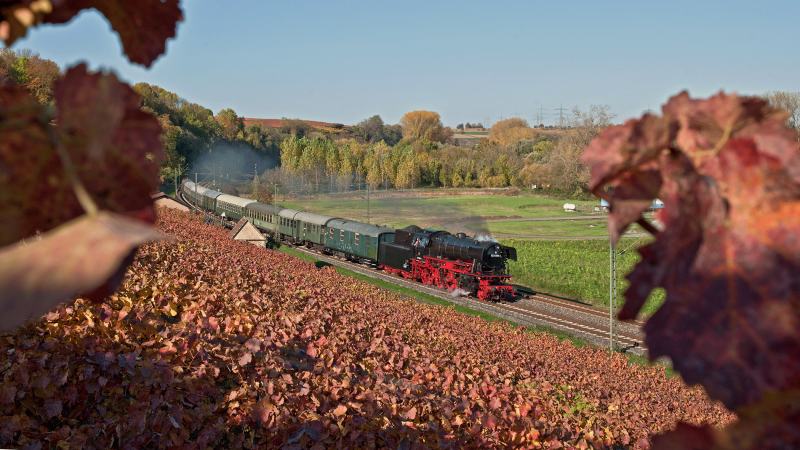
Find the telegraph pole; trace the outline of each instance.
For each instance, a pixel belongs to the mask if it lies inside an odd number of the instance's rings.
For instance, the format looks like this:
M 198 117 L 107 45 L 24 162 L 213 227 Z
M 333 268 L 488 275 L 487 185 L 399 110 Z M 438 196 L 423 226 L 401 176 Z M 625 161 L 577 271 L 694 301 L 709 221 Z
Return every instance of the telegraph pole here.
M 610 256 L 609 295 L 609 348 L 611 351 L 615 351 L 614 339 L 615 335 L 616 321 L 617 297 L 616 268 L 616 255 L 613 242 L 609 239 Z

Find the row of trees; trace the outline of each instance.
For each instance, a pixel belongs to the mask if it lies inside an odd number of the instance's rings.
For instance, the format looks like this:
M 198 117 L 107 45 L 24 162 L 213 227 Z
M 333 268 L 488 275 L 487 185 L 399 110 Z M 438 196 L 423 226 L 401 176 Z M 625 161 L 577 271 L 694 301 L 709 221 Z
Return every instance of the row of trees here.
M 460 124 L 456 127 L 458 130 L 462 130 L 474 128 L 481 129 L 484 127 L 481 123 L 474 124 L 470 124 L 468 121 L 466 124 Z
M 188 167 L 222 143 L 226 149 L 246 150 L 280 159 L 295 189 L 310 191 L 346 189 L 357 183 L 367 182 L 375 188 L 406 188 L 422 186 L 473 187 L 499 187 L 515 185 L 547 185 L 569 191 L 581 191 L 588 181 L 589 169 L 579 162 L 583 150 L 594 137 L 615 118 L 608 106 L 592 106 L 586 112 L 573 107 L 570 129 L 565 131 L 548 131 L 532 128 L 524 119 L 512 118 L 494 124 L 486 141 L 482 141 L 471 150 L 452 146 L 453 130 L 444 126 L 438 113 L 424 110 L 408 112 L 396 125 L 386 124 L 377 114 L 350 128 L 336 123 L 330 127 L 315 127 L 301 120 L 283 118 L 278 129 L 255 122 L 246 125 L 233 109 L 227 108 L 217 113 L 157 86 L 139 82 L 133 88 L 141 97 L 142 109 L 156 116 L 162 127 L 161 139 L 166 157 L 162 173 L 171 179 L 176 168 Z M 0 84 L 14 83 L 27 89 L 43 104 L 53 103 L 52 85 L 62 74 L 58 65 L 29 50 L 13 51 L 3 47 L 0 51 Z M 790 113 L 789 126 L 800 130 L 800 92 L 773 91 L 762 95 L 769 103 Z M 482 124 L 458 124 L 457 129 L 481 128 Z

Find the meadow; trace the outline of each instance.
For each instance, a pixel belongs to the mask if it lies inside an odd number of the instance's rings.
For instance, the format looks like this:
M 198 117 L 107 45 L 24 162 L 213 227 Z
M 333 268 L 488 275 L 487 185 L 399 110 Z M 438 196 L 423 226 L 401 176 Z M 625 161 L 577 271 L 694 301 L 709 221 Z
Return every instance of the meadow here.
M 481 225 L 493 235 L 503 234 L 510 235 L 545 236 L 604 237 L 608 236 L 606 216 L 600 216 L 595 219 L 555 220 L 521 221 L 490 222 Z M 634 225 L 626 232 L 630 234 L 644 232 L 638 225 Z
M 277 203 L 281 206 L 360 221 L 400 228 L 413 224 L 423 227 L 441 227 L 447 229 L 444 225 L 470 220 L 476 220 L 480 223 L 481 219 L 514 217 L 515 218 L 527 218 L 565 217 L 590 214 L 594 206 L 599 206 L 599 201 L 565 201 L 541 196 L 527 195 L 514 196 L 471 194 L 455 191 L 450 196 L 447 189 L 439 189 L 435 191 L 419 190 L 393 191 L 389 194 L 381 191 L 371 193 L 369 201 L 369 220 L 367 220 L 367 207 L 366 192 L 338 196 L 334 195 L 315 198 L 296 198 Z M 572 203 L 578 206 L 580 212 L 564 212 L 563 203 Z M 600 218 L 605 218 L 603 214 L 594 213 Z
M 515 277 L 514 284 L 553 294 L 575 299 L 601 307 L 608 307 L 609 295 L 609 241 L 604 239 L 535 240 L 513 239 L 500 239 L 501 244 L 517 248 L 518 261 L 509 263 L 511 272 Z M 624 277 L 641 258 L 635 248 L 649 243 L 652 238 L 622 238 L 616 249 L 616 253 L 624 252 L 617 256 L 617 277 L 618 307 L 622 305 L 624 292 L 628 285 L 628 281 Z M 664 290 L 657 290 L 652 293 L 642 311 L 643 316 L 648 316 L 655 312 L 665 299 Z

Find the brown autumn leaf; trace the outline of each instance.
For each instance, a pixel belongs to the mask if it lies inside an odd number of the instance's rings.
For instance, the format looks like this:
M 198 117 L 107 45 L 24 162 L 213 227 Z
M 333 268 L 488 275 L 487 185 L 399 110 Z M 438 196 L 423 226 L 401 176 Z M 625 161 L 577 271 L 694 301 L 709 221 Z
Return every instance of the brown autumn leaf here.
M 6 0 L 0 3 L 0 37 L 5 43 L 5 47 L 10 47 L 16 40 L 25 36 L 29 27 L 39 25 L 46 14 L 51 13 L 54 6 L 58 6 L 66 0 Z
M 0 130 L 0 177 L 0 246 L 10 244 L 39 232 L 45 232 L 81 215 L 84 211 L 77 198 L 54 144 L 62 142 L 80 179 L 99 208 L 136 217 L 148 221 L 153 221 L 152 202 L 149 195 L 157 188 L 159 163 L 163 154 L 159 137 L 161 129 L 156 119 L 140 110 L 138 97 L 132 89 L 111 74 L 87 74 L 85 64 L 71 69 L 55 84 L 54 91 L 57 112 L 55 129 L 51 129 L 52 113 L 21 88 L 0 86 L 0 116 L 4 125 Z
M 117 272 L 120 266 L 137 247 L 149 241 L 163 239 L 163 235 L 158 233 L 145 223 L 119 215 L 101 211 L 97 216 L 82 216 L 42 236 L 41 240 L 3 248 L 0 253 L 0 330 L 10 330 L 30 318 L 37 318 L 56 305 L 81 293 L 93 290 L 104 283 Z
M 166 40 L 174 37 L 178 21 L 182 21 L 182 12 L 177 0 L 7 0 L 0 4 L 0 39 L 4 39 L 6 47 L 12 45 L 16 40 L 25 36 L 29 27 L 36 26 L 42 23 L 60 24 L 69 22 L 83 10 L 94 8 L 105 16 L 114 31 L 118 33 L 125 53 L 131 62 L 149 67 L 166 50 Z
M 123 45 L 124 52 L 131 62 L 149 67 L 166 50 L 166 40 L 175 36 L 177 23 L 183 20 L 178 0 L 66 0 L 59 6 L 54 8 L 52 12 L 44 17 L 44 22 L 57 24 L 68 22 L 83 9 L 95 8 L 107 18 L 113 30 L 117 32 Z

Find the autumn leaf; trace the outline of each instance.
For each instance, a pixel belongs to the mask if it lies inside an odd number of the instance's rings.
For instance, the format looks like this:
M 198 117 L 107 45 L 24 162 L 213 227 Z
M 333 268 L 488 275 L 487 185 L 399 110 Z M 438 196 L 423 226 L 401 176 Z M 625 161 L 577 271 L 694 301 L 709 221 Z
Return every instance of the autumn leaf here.
M 689 272 L 663 284 L 668 292 L 667 302 L 651 319 L 645 328 L 652 357 L 669 355 L 687 383 L 702 383 L 713 397 L 721 400 L 731 408 L 755 402 L 767 391 L 788 389 L 800 384 L 800 336 L 797 331 L 800 320 L 800 245 L 796 238 L 800 225 L 800 189 L 783 170 L 778 159 L 758 152 L 753 138 L 742 138 L 729 141 L 716 158 L 706 163 L 706 171 L 713 176 L 726 194 L 728 216 L 726 222 L 706 228 Z M 691 261 L 680 257 L 667 261 L 684 266 Z M 675 333 L 688 328 L 693 333 Z M 781 348 L 779 352 L 759 350 Z M 758 353 L 762 356 L 754 360 L 753 353 Z
M 240 357 L 238 361 L 241 366 L 242 366 L 246 365 L 250 363 L 252 359 L 252 354 L 248 352 L 246 352 Z
M 270 411 L 274 408 L 274 405 L 266 400 L 261 400 L 256 403 L 251 412 L 251 416 L 256 422 L 263 423 L 268 420 Z
M 101 211 L 97 216 L 83 216 L 43 235 L 41 240 L 20 245 L 8 246 L 0 250 L 0 329 L 9 330 L 30 318 L 38 318 L 58 304 L 81 293 L 95 289 L 117 273 L 121 266 L 138 247 L 146 242 L 165 238 L 149 226 L 137 220 Z
M 403 413 L 402 418 L 402 419 L 407 420 L 413 421 L 416 417 L 417 410 L 416 407 L 412 407 Z
M 341 404 L 335 408 L 332 412 L 336 417 L 340 417 L 344 415 L 347 411 L 347 407 Z
M 9 168 L 2 180 L 0 192 L 0 245 L 6 245 L 41 232 L 46 232 L 86 212 L 75 194 L 75 186 L 56 147 L 61 144 L 77 176 L 98 208 L 128 215 L 147 221 L 154 221 L 154 215 L 150 195 L 158 186 L 159 163 L 163 154 L 159 137 L 161 129 L 156 119 L 140 110 L 138 97 L 130 87 L 118 81 L 113 74 L 88 74 L 84 64 L 67 71 L 64 77 L 56 82 L 53 92 L 57 110 L 55 129 L 50 124 L 50 111 L 19 87 L 0 87 L 0 114 L 4 119 L 4 126 L 0 130 L 0 163 Z
M 174 37 L 178 21 L 182 21 L 182 14 L 178 0 L 138 0 L 134 1 L 114 0 L 12 0 L 4 2 L 0 10 L 0 39 L 4 40 L 6 46 L 10 46 L 18 39 L 25 36 L 28 28 L 43 23 L 59 24 L 69 22 L 83 10 L 94 8 L 104 15 L 109 22 L 112 29 L 118 33 L 125 53 L 130 61 L 148 67 L 165 51 L 167 39 Z

